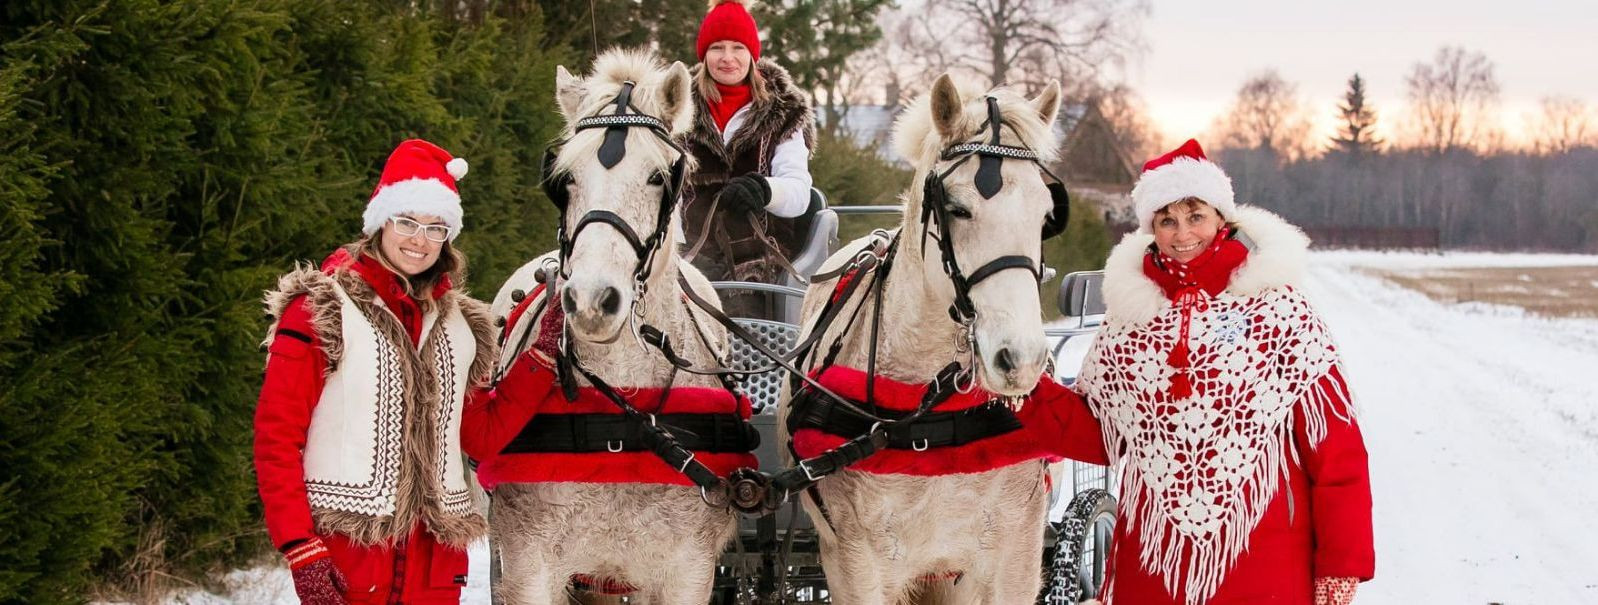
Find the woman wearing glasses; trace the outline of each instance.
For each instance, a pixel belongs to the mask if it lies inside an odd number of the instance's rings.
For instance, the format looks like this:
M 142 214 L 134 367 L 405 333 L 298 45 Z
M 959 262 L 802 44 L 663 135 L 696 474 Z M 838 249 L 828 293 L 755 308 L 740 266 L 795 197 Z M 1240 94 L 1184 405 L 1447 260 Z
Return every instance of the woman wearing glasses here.
M 305 267 L 285 275 L 266 297 L 267 311 L 275 320 L 268 334 L 269 355 L 255 419 L 255 464 L 269 537 L 287 558 L 298 596 L 304 604 L 383 603 L 458 603 L 467 572 L 466 544 L 486 532 L 459 450 L 459 422 L 464 395 L 484 378 L 494 356 L 493 332 L 486 307 L 458 291 L 466 260 L 451 243 L 461 230 L 462 212 L 455 180 L 466 175 L 466 162 L 425 141 L 408 139 L 392 153 L 364 213 L 361 238 L 334 251 L 318 269 Z

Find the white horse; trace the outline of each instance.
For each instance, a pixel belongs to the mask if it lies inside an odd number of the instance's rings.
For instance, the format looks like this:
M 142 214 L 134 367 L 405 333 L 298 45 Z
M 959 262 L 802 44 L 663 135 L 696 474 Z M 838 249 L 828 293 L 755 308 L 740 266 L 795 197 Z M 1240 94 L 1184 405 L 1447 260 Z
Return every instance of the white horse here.
M 802 502 L 819 531 L 823 564 L 833 602 L 845 605 L 881 605 L 917 601 L 1004 604 L 1033 603 L 1039 589 L 1045 507 L 1044 464 L 1028 462 L 984 472 L 931 476 L 841 471 L 817 484 L 826 515 L 807 492 Z M 915 165 L 915 184 L 905 196 L 894 265 L 879 296 L 887 312 L 881 314 L 875 366 L 880 376 L 910 384 L 928 384 L 952 360 L 976 367 L 976 386 L 1001 397 L 1021 397 L 1032 391 L 1043 370 L 1047 352 L 1042 326 L 1036 271 L 1000 270 L 972 285 L 968 294 L 975 316 L 968 329 L 950 317 L 957 292 L 941 261 L 936 221 L 930 238 L 922 238 L 923 181 L 929 173 L 942 174 L 958 161 L 942 158 L 944 150 L 961 143 L 991 143 L 989 98 L 995 99 L 1003 121 L 1001 145 L 1035 151 L 1042 163 L 1053 159 L 1058 143 L 1051 129 L 1061 97 L 1056 82 L 1031 101 L 1007 88 L 990 89 L 944 76 L 899 118 L 893 134 L 896 150 Z M 1019 256 L 1038 264 L 1045 216 L 1052 210 L 1051 197 L 1037 165 L 1023 158 L 1002 160 L 1002 189 L 985 199 L 972 184 L 981 162 L 973 156 L 946 175 L 945 219 L 955 258 L 968 278 L 992 260 Z M 836 366 L 867 368 L 875 297 L 869 295 L 874 279 L 862 278 L 839 318 L 863 304 L 858 321 L 845 332 L 845 321 L 832 321 L 819 341 L 824 344 L 843 338 Z M 807 333 L 835 289 L 830 280 L 811 284 L 803 310 Z M 873 240 L 867 236 L 831 256 L 821 273 L 846 264 Z M 785 400 L 784 417 L 793 411 Z
M 576 129 L 580 118 L 611 114 L 624 85 L 631 82 L 630 103 L 639 113 L 659 119 L 672 138 L 687 131 L 693 122 L 690 74 L 680 61 L 666 68 L 652 53 L 611 50 L 597 58 L 593 74 L 580 79 L 558 66 L 555 93 L 566 124 L 566 140 L 552 164 L 555 173 L 569 178 L 563 228 L 572 239 L 559 301 L 566 313 L 569 346 L 584 367 L 623 393 L 642 387 L 666 387 L 674 374 L 671 364 L 655 349 L 645 349 L 632 332 L 635 322 L 661 328 L 681 356 L 699 365 L 714 365 L 724 352 L 710 350 L 704 342 L 725 348 L 726 334 L 709 319 L 691 320 L 678 279 L 680 274 L 702 298 L 717 300 L 706 278 L 678 257 L 677 217 L 673 213 L 654 254 L 640 254 L 614 223 L 578 230 L 578 223 L 592 212 L 611 212 L 641 239 L 657 231 L 664 189 L 679 151 L 645 128 L 626 128 L 623 159 L 608 168 L 597 159 L 607 128 Z M 501 595 L 508 604 L 564 604 L 573 575 L 634 586 L 633 602 L 704 605 L 710 598 L 716 563 L 737 525 L 734 513 L 706 505 L 698 488 L 655 484 L 552 482 L 501 484 L 494 493 L 490 529 L 501 559 Z M 551 252 L 529 263 L 506 283 L 496 298 L 494 313 L 503 318 L 512 304 L 511 290 L 533 291 L 533 270 L 555 257 Z M 534 321 L 520 321 L 511 333 L 502 365 L 515 356 L 521 330 L 537 329 Z M 676 376 L 674 386 L 720 387 L 714 379 L 685 373 Z M 647 257 L 648 273 L 641 289 L 634 282 Z M 580 386 L 591 385 L 579 375 Z

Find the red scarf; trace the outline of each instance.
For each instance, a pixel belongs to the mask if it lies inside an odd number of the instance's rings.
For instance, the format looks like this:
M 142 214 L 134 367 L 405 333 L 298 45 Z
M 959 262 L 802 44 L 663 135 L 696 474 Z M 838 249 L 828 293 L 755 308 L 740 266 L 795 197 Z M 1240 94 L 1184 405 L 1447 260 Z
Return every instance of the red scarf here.
M 1168 363 L 1178 371 L 1172 377 L 1169 395 L 1175 400 L 1191 396 L 1191 369 L 1189 355 L 1189 332 L 1192 314 L 1207 310 L 1209 300 L 1224 291 L 1230 281 L 1233 271 L 1247 259 L 1248 251 L 1242 243 L 1229 238 L 1229 230 L 1223 228 L 1209 247 L 1194 259 L 1184 263 L 1157 251 L 1150 252 L 1144 259 L 1144 274 L 1156 283 L 1181 312 L 1178 341 L 1168 356 Z
M 724 132 L 728 123 L 733 115 L 751 100 L 750 86 L 741 84 L 731 86 L 715 83 L 716 88 L 720 94 L 720 101 L 706 99 L 711 116 L 718 129 Z
M 345 248 L 340 247 L 324 260 L 322 267 L 324 271 L 330 274 L 340 269 L 348 269 L 355 272 L 369 285 L 406 329 L 414 345 L 418 345 L 422 329 L 423 317 L 421 308 L 416 299 L 406 293 L 399 276 L 370 254 L 362 253 L 356 258 Z M 448 275 L 443 275 L 429 294 L 433 300 L 439 299 L 452 287 Z

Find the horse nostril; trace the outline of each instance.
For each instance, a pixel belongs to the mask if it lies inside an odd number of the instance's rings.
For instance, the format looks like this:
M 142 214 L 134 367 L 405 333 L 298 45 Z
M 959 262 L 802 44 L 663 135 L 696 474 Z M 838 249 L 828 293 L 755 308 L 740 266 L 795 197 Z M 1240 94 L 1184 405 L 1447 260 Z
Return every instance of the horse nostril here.
M 563 311 L 567 314 L 575 314 L 577 306 L 572 289 L 568 288 L 562 292 L 561 302 Z
M 1014 362 L 1012 350 L 1007 347 L 999 350 L 995 356 L 995 366 L 1002 372 L 1006 373 L 1014 371 L 1017 368 Z
M 619 310 L 621 301 L 619 290 L 613 287 L 607 287 L 603 292 L 599 307 L 604 314 L 609 315 L 615 315 Z

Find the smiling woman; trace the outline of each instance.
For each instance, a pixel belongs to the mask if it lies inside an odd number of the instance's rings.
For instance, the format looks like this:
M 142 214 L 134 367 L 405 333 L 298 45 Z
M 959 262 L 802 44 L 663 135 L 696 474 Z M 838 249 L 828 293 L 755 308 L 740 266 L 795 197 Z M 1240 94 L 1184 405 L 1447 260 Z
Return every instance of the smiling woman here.
M 408 140 L 392 152 L 365 212 L 361 239 L 334 251 L 318 270 L 307 268 L 286 274 L 267 296 L 267 313 L 276 319 L 267 338 L 270 351 L 255 420 L 255 466 L 269 536 L 288 561 L 300 601 L 314 605 L 353 602 L 457 603 L 467 572 L 466 544 L 484 534 L 486 525 L 476 506 L 455 436 L 467 388 L 486 379 L 495 347 L 486 307 L 457 292 L 465 261 L 451 243 L 461 230 L 462 210 L 455 180 L 466 175 L 466 162 L 423 140 Z
M 778 283 L 806 237 L 796 220 L 810 207 L 812 178 L 808 167 L 815 140 L 814 118 L 807 99 L 786 71 L 770 59 L 762 59 L 758 28 L 741 0 L 715 1 L 700 27 L 695 48 L 702 62 L 694 68 L 696 117 L 687 145 L 697 163 L 683 196 L 683 225 L 688 245 L 686 256 L 712 280 L 731 280 Z M 722 303 L 727 314 L 740 317 L 772 317 L 775 306 L 760 293 L 743 292 L 724 296 Z
M 378 256 L 389 269 L 404 277 L 429 282 L 424 273 L 436 275 L 452 272 L 462 264 L 460 255 L 448 244 L 453 230 L 438 217 L 431 215 L 402 215 L 390 218 L 376 239 Z M 439 262 L 441 256 L 447 259 L 441 267 Z M 440 254 L 446 250 L 450 251 L 448 255 Z

